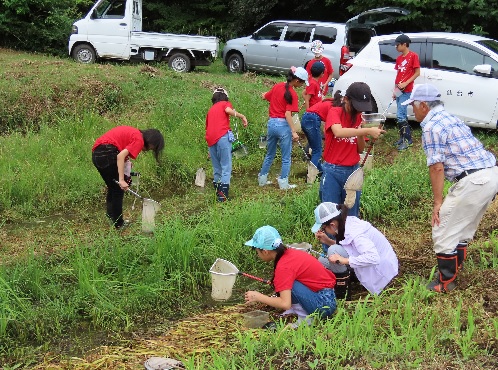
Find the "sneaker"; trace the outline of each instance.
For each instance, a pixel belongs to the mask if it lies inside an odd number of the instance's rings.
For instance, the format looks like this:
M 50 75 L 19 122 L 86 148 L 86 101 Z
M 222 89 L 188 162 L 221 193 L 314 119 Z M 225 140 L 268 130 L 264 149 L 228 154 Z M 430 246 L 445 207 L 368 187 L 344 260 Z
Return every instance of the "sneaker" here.
M 123 223 L 120 225 L 116 225 L 115 228 L 117 230 L 122 230 L 128 227 L 129 227 L 130 223 L 130 221 L 128 220 L 123 220 Z

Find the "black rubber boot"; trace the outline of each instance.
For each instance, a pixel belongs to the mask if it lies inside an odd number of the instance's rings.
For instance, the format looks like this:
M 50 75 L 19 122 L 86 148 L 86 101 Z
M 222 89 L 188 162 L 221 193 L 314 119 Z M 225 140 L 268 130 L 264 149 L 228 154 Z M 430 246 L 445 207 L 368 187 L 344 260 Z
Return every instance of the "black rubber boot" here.
M 466 258 L 467 254 L 467 249 L 468 243 L 464 242 L 460 242 L 457 246 L 456 248 L 458 265 L 458 271 L 462 270 L 463 268 L 463 264 Z
M 228 200 L 229 186 L 229 184 L 225 184 L 219 183 L 217 189 L 217 201 L 220 202 L 224 202 Z
M 397 121 L 397 124 L 399 133 L 399 137 L 398 141 L 395 142 L 394 145 L 396 147 L 400 146 L 403 142 L 403 132 L 402 125 L 401 123 L 405 121 Z
M 457 254 L 436 254 L 439 271 L 439 276 L 435 280 L 428 284 L 427 289 L 437 292 L 442 293 L 452 291 L 456 286 L 455 280 L 458 272 L 458 259 Z
M 352 300 L 351 299 L 351 294 L 350 275 L 350 271 L 349 268 L 346 272 L 340 273 L 334 273 L 336 277 L 336 284 L 334 289 L 335 291 L 336 299 L 345 299 L 348 301 Z
M 402 142 L 397 147 L 398 151 L 406 150 L 410 146 L 413 144 L 411 134 L 411 128 L 407 121 L 399 121 L 398 124 Z

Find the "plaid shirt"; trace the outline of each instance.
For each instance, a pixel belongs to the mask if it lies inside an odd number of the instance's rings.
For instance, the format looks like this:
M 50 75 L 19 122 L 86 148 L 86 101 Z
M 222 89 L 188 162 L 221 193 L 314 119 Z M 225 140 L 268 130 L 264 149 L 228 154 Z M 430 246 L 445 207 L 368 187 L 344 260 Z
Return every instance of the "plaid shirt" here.
M 486 168 L 495 166 L 496 160 L 493 154 L 485 150 L 481 142 L 472 135 L 470 128 L 466 125 L 458 118 L 450 114 L 440 105 L 430 110 L 430 111 L 421 123 L 422 131 L 422 145 L 427 158 L 427 165 L 429 166 L 441 162 L 444 166 L 444 173 L 447 180 L 452 181 L 465 170 L 478 169 Z

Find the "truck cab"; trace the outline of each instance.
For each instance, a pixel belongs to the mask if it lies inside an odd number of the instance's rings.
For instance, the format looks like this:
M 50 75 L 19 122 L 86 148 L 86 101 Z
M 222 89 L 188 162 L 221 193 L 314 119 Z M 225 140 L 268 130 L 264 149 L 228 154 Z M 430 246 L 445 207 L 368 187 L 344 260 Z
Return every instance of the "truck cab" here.
M 124 60 L 137 59 L 147 61 L 166 61 L 171 68 L 179 72 L 186 72 L 192 70 L 195 66 L 208 65 L 217 57 L 219 42 L 216 37 L 210 37 L 191 35 L 179 35 L 150 32 L 142 32 L 142 0 L 99 0 L 92 7 L 86 16 L 74 23 L 68 46 L 69 54 L 77 61 L 81 63 L 93 63 L 99 58 Z

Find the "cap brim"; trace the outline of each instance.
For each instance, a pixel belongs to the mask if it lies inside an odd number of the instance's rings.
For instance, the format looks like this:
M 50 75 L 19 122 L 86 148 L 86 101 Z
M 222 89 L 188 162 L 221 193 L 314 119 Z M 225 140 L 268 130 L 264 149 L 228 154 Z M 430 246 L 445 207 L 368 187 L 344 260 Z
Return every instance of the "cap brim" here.
M 254 247 L 254 243 L 252 239 L 244 243 L 244 245 L 252 247 Z
M 311 231 L 314 233 L 318 232 L 322 225 L 321 223 L 316 223 L 312 226 Z
M 355 109 L 359 112 L 365 112 L 372 111 L 372 103 L 370 102 L 362 102 L 351 99 L 352 104 Z
M 405 106 L 410 104 L 415 101 L 413 99 L 409 99 L 401 103 L 401 105 Z

